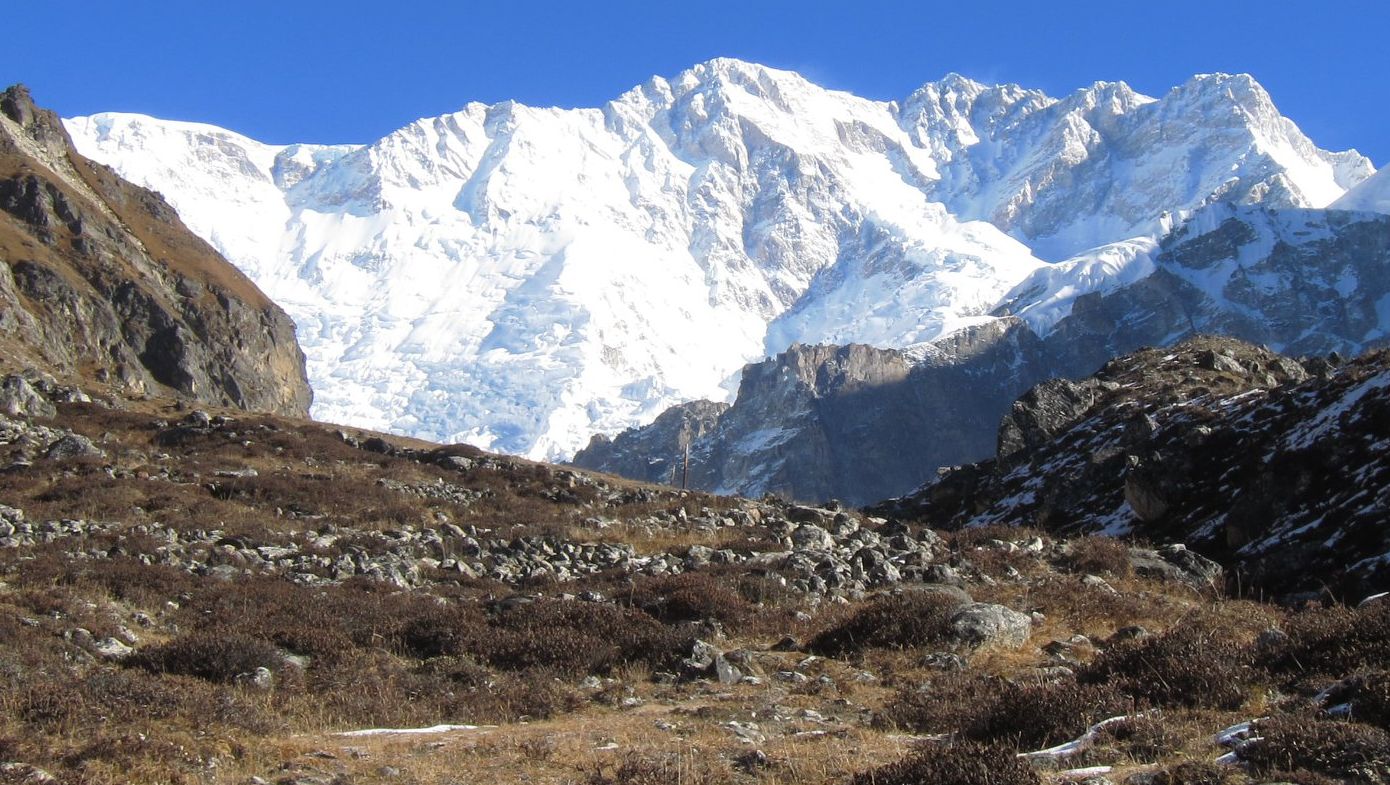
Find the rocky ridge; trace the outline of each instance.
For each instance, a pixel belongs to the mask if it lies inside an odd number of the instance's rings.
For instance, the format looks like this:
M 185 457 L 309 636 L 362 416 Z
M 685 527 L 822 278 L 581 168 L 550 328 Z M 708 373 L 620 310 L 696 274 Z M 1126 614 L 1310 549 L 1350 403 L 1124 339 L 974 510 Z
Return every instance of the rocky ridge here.
M 1390 357 L 1383 349 L 1346 362 L 1336 355 L 1299 362 L 1234 340 L 1202 337 L 1165 349 L 1149 349 L 1113 360 L 1094 375 L 1078 382 L 1055 380 L 1038 385 L 1015 403 L 1000 427 L 996 458 L 947 470 L 914 494 L 877 506 L 876 513 L 924 519 L 946 527 L 1008 522 L 1068 534 L 1098 532 L 1188 543 L 1225 562 L 1250 583 L 1283 592 L 1327 590 L 1354 594 L 1390 581 L 1390 544 L 1382 525 L 1390 480 L 1385 448 L 1390 444 Z
M 291 320 L 245 277 L 180 222 L 172 207 L 156 194 L 126 182 L 109 169 L 78 154 L 57 115 L 36 106 L 24 87 L 13 87 L 0 94 L 0 261 L 0 339 L 5 345 L 3 368 L 11 373 L 35 367 L 85 386 L 115 390 L 116 394 L 176 395 L 195 401 L 304 416 L 312 399 Z

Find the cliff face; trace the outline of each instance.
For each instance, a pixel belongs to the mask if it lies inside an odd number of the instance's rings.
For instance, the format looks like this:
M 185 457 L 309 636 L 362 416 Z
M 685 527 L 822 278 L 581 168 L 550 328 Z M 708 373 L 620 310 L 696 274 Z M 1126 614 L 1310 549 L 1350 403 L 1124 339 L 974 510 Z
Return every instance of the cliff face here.
M 123 394 L 173 395 L 201 402 L 305 417 L 312 397 L 290 318 L 206 243 L 188 231 L 160 195 L 128 183 L 107 168 L 77 155 L 57 115 L 35 106 L 26 89 L 17 85 L 0 94 L 0 307 L 0 337 L 9 371 L 33 366 L 83 384 L 111 386 Z
M 598 439 L 574 458 L 575 465 L 661 482 L 671 482 L 671 461 L 683 454 L 674 418 L 699 413 L 698 426 L 685 429 L 690 446 L 689 486 L 755 496 L 771 493 L 798 500 L 838 499 L 856 505 L 895 495 L 920 484 L 924 466 L 932 467 L 965 455 L 987 454 L 993 447 L 993 434 L 999 411 L 1037 379 L 1041 364 L 1037 339 L 1019 321 L 1002 320 L 953 335 L 938 357 L 917 362 L 898 351 L 861 346 L 795 346 L 774 358 L 745 367 L 736 403 L 731 408 L 698 401 L 666 412 L 651 426 L 626 431 L 612 440 Z

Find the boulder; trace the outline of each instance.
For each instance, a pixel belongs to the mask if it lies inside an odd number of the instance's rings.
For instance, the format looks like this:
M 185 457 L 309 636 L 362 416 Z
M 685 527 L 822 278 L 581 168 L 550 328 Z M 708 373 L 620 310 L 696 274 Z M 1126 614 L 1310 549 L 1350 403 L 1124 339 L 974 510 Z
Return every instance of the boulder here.
M 949 622 L 950 634 L 957 643 L 974 648 L 988 648 L 997 647 L 1015 649 L 1025 646 L 1031 634 L 1032 621 L 1029 616 L 1001 605 L 986 603 L 974 603 L 958 611 Z
M 0 411 L 10 416 L 50 418 L 55 417 L 57 413 L 56 407 L 51 403 L 24 377 L 17 375 L 9 375 L 0 380 Z

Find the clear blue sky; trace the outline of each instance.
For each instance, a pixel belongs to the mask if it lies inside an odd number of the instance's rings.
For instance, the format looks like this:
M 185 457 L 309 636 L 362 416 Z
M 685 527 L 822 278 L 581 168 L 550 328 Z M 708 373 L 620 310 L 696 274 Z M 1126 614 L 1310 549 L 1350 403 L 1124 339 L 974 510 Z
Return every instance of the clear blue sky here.
M 9 3 L 0 81 L 29 83 L 38 101 L 68 116 L 112 109 L 218 124 L 268 142 L 366 142 L 415 119 L 451 111 L 468 102 L 513 99 L 532 105 L 596 106 L 654 74 L 671 76 L 697 62 L 724 55 L 800 71 L 816 83 L 880 99 L 900 98 L 919 85 L 953 70 L 982 81 L 1015 81 L 1059 96 L 1096 80 L 1123 80 L 1147 94 L 1159 94 L 1196 72 L 1250 72 L 1271 92 L 1279 108 L 1325 149 L 1358 148 L 1380 166 L 1390 162 L 1390 1 L 1203 0 L 1080 2 L 778 2 L 579 0 L 568 2 L 240 1 L 212 4 L 147 0 L 42 2 Z

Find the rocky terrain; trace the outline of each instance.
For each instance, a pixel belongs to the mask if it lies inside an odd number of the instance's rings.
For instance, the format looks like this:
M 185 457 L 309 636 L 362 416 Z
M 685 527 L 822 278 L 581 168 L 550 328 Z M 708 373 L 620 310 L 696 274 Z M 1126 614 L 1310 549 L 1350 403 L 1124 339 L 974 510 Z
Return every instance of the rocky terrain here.
M 858 505 L 897 495 L 922 483 L 926 468 L 985 454 L 992 448 L 995 425 L 1013 398 L 1037 381 L 1046 366 L 1041 342 L 1017 320 L 1003 320 L 961 331 L 938 343 L 938 354 L 915 360 L 898 351 L 856 345 L 837 347 L 796 345 L 773 359 L 746 367 L 732 407 L 697 401 L 670 410 L 651 425 L 627 431 L 611 439 L 600 434 L 573 458 L 574 465 L 644 480 L 678 485 L 684 473 L 684 445 L 690 444 L 689 487 L 757 497 L 770 493 L 791 499 L 838 500 Z
M 1384 710 L 1390 605 L 1285 607 L 1257 601 L 1229 570 L 1177 542 L 1156 545 L 1013 526 L 941 530 L 902 515 L 707 496 L 508 458 L 276 417 L 154 401 L 81 400 L 60 386 L 7 376 L 0 442 L 10 464 L 0 474 L 0 663 L 0 782 L 430 783 L 527 781 L 543 783 L 846 783 L 931 782 L 1275 782 L 1380 782 L 1390 772 Z M 1031 451 L 1056 424 L 1030 408 L 1015 414 L 1006 442 Z M 1280 358 L 1253 352 L 1269 365 L 1267 386 L 1311 373 Z M 1232 394 L 1252 377 L 1220 362 L 1212 394 Z
M 1060 533 L 1098 533 L 1184 541 L 1234 566 L 1247 582 L 1281 592 L 1355 592 L 1390 583 L 1390 540 L 1383 524 L 1390 486 L 1386 447 L 1390 444 L 1390 355 L 1381 350 L 1347 362 L 1336 356 L 1298 362 L 1231 339 L 1198 338 L 1168 349 L 1150 349 L 1111 361 L 1093 376 L 1076 383 L 1060 379 L 1041 383 L 1016 402 L 999 429 L 997 457 L 980 463 L 948 469 L 918 492 L 878 507 L 882 512 L 950 527 L 998 523 L 1026 524 Z
M 156 194 L 122 180 L 109 169 L 77 154 L 58 116 L 35 105 L 24 87 L 13 87 L 0 94 L 0 308 L 0 368 L 12 372 L 35 367 L 70 381 L 110 387 L 124 394 L 144 394 L 305 416 L 312 399 L 291 320 L 246 278 L 181 223 L 170 206 Z
M 1335 210 L 1274 210 L 1217 205 L 1202 212 L 1155 244 L 1152 254 L 1129 261 L 1135 280 L 1125 285 L 1085 291 L 1086 266 L 1052 268 L 1016 287 L 991 323 L 959 331 L 909 355 L 889 350 L 798 348 L 745 369 L 738 396 L 727 410 L 701 404 L 705 423 L 691 435 L 691 487 L 757 496 L 770 491 L 801 500 L 841 499 L 858 505 L 905 493 L 923 482 L 934 468 L 981 459 L 994 452 L 996 425 L 1018 394 L 1052 377 L 1084 378 L 1113 357 L 1146 346 L 1164 346 L 1201 333 L 1229 335 L 1293 355 L 1354 354 L 1385 343 L 1390 295 L 1390 216 Z M 672 432 L 650 426 L 596 439 L 574 457 L 577 465 L 654 481 L 668 481 L 659 469 L 682 449 Z

